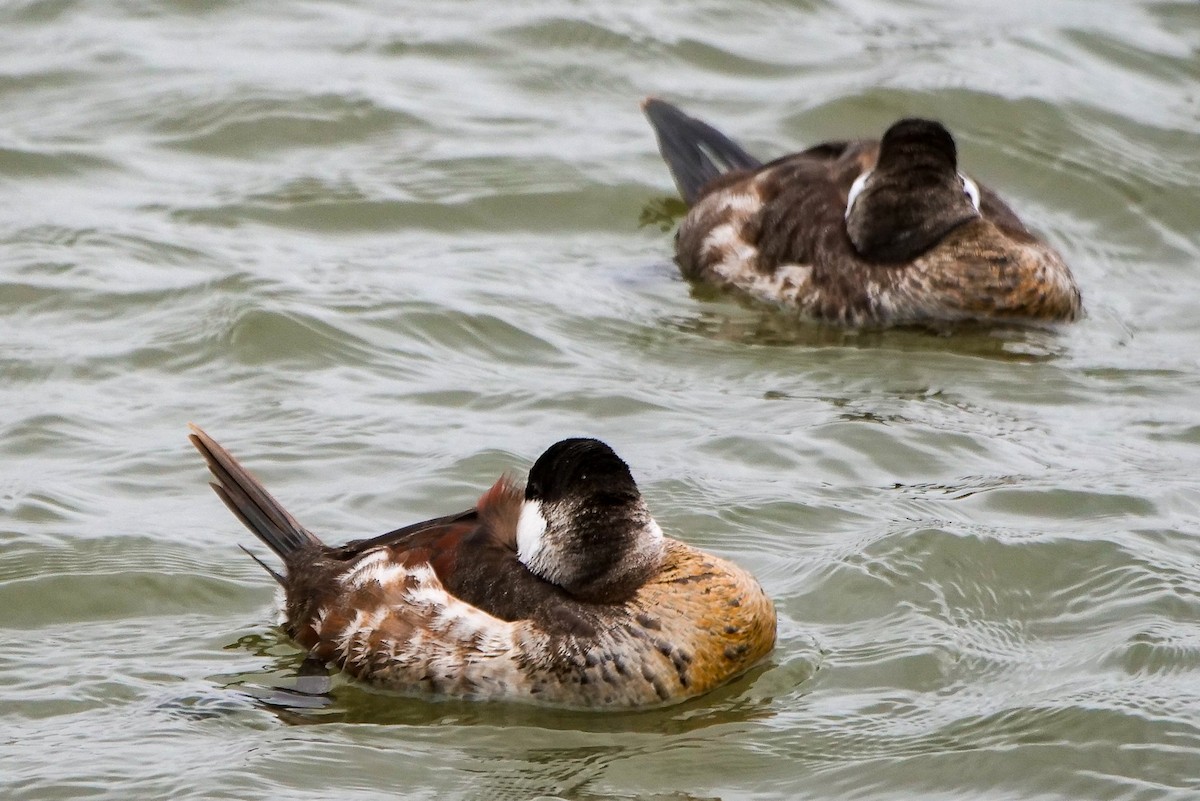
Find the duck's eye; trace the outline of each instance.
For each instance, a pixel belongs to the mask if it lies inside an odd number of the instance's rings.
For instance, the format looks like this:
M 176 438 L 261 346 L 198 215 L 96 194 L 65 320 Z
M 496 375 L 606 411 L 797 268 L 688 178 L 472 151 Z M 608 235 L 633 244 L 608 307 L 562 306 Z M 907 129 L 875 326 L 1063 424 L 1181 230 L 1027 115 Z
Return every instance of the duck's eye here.
M 867 170 L 859 175 L 851 185 L 848 195 L 845 214 L 845 218 L 848 219 L 854 204 L 857 198 L 865 188 L 872 172 L 871 170 Z
M 964 192 L 970 199 L 976 211 L 981 211 L 981 198 L 980 191 L 977 184 L 971 179 L 965 175 L 960 173 L 959 176 L 963 185 Z

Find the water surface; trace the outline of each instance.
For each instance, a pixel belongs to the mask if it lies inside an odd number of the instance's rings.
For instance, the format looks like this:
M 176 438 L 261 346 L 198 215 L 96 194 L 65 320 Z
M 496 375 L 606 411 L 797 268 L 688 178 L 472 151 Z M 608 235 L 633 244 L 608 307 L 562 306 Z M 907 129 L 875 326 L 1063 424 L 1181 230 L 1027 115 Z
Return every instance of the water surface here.
M 0 16 L 0 448 L 0 781 L 6 798 L 868 799 L 872 801 L 1192 799 L 1200 788 L 1200 195 L 1200 7 L 1194 3 L 1018 1 L 974 11 L 952 2 L 452 3 L 98 3 L 49 0 L 7 3 Z M 187 421 L 199 422 L 249 464 L 307 525 L 334 542 L 465 507 L 505 468 L 523 469 L 553 440 L 580 433 L 605 438 L 628 460 L 664 529 L 753 569 L 779 606 L 780 646 L 763 668 L 708 697 L 666 710 L 605 715 L 390 697 L 336 679 L 327 696 L 304 696 L 297 652 L 271 627 L 272 582 L 234 546 L 249 538 L 207 489 L 201 461 L 184 440 Z M 765 158 L 831 137 L 879 133 L 899 115 L 938 116 L 956 132 L 965 168 L 995 187 L 1065 254 L 1084 290 L 1089 317 L 1066 329 L 847 333 L 810 326 L 687 287 L 670 264 L 671 233 L 638 220 L 674 191 L 636 102 L 659 94 L 718 124 Z

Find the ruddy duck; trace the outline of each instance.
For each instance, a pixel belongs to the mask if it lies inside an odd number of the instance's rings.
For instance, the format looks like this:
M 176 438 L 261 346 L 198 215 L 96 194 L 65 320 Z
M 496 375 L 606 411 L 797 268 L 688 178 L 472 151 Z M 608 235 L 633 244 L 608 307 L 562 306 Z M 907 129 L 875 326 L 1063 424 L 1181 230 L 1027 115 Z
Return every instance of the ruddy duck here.
M 642 106 L 656 133 L 661 152 L 689 209 L 676 236 L 676 259 L 685 277 L 736 290 L 754 298 L 796 309 L 804 316 L 847 326 L 878 326 L 966 321 L 1071 321 L 1081 316 L 1081 297 L 1071 272 L 1057 252 L 1026 229 L 1016 215 L 993 191 L 958 171 L 955 139 L 938 121 L 905 118 L 890 126 L 881 140 L 833 141 L 763 164 L 717 130 L 661 100 L 650 98 Z
M 475 698 L 504 698 L 573 707 L 641 707 L 675 702 L 704 693 L 748 670 L 771 651 L 777 635 L 774 607 L 754 578 L 736 565 L 665 537 L 649 512 L 625 463 L 605 443 L 592 439 L 566 439 L 551 446 L 533 464 L 524 486 L 504 476 L 482 495 L 474 508 L 340 546 L 327 546 L 290 516 L 249 472 L 202 430 L 192 425 L 190 439 L 215 475 L 214 489 L 236 516 L 283 561 L 284 574 L 257 560 L 285 590 L 284 630 L 314 658 L 362 679 L 389 688 Z

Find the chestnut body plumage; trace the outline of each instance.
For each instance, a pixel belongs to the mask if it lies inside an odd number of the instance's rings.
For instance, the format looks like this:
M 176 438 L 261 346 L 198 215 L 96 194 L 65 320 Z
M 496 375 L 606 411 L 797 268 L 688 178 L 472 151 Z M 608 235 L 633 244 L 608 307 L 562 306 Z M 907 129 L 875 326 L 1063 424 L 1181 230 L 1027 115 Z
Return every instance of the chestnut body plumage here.
M 1066 322 L 1082 314 L 1081 295 L 1069 269 L 1054 249 L 1029 231 L 1011 209 L 991 190 L 958 172 L 955 141 L 939 122 L 917 119 L 899 120 L 879 140 L 833 141 L 763 164 L 720 132 L 663 101 L 651 98 L 642 105 L 689 211 L 676 234 L 676 259 L 685 277 L 741 292 L 747 296 L 791 308 L 810 318 L 851 327 L 976 321 Z
M 195 426 L 191 438 L 215 475 L 214 489 L 243 523 L 285 562 L 283 574 L 266 567 L 285 590 L 284 628 L 313 658 L 338 667 L 357 678 L 394 689 L 479 698 L 502 698 L 576 707 L 636 707 L 666 704 L 701 694 L 746 671 L 770 652 L 776 640 L 774 607 L 751 575 L 733 564 L 662 536 L 624 463 L 605 444 L 589 439 L 563 440 L 535 461 L 525 488 L 505 476 L 483 494 L 475 508 L 341 546 L 328 546 L 294 520 L 228 452 Z

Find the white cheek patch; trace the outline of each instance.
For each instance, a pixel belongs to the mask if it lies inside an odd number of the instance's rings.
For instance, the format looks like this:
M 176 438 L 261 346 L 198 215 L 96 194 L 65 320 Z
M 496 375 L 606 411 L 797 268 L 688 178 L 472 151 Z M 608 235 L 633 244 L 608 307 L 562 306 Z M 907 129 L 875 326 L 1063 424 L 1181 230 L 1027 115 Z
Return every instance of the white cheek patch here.
M 662 543 L 664 536 L 662 530 L 657 521 L 652 518 L 646 528 L 646 542 L 657 547 Z
M 659 564 L 662 557 L 664 536 L 661 527 L 652 517 L 648 523 L 644 526 L 635 546 L 625 560 L 627 569 L 638 568 L 651 564 Z
M 518 519 L 517 530 L 518 559 L 528 568 L 535 572 L 533 565 L 537 559 L 544 543 L 544 537 L 547 526 L 546 520 L 541 511 L 541 505 L 539 501 L 526 500 L 523 505 Z
M 962 182 L 965 194 L 968 196 L 977 212 L 981 211 L 981 195 L 977 184 L 971 179 L 964 174 L 960 173 L 959 176 Z
M 868 181 L 872 173 L 870 169 L 859 175 L 851 185 L 848 195 L 845 214 L 845 218 L 848 219 L 854 204 L 857 198 L 865 188 Z

